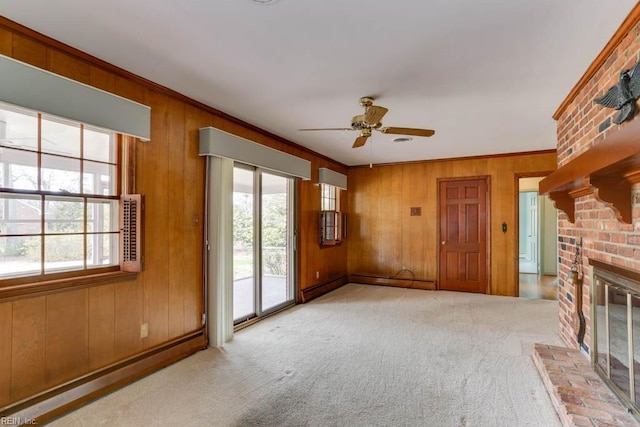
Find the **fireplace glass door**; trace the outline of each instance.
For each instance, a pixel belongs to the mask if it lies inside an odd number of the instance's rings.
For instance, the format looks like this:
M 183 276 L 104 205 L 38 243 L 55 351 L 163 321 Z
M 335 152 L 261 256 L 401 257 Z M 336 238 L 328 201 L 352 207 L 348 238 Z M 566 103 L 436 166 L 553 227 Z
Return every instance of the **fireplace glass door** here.
M 609 271 L 600 270 L 594 268 L 593 307 L 595 335 L 594 349 L 594 362 L 596 371 L 603 377 L 610 387 L 627 405 L 637 416 L 640 405 L 640 283 L 630 279 L 616 275 Z

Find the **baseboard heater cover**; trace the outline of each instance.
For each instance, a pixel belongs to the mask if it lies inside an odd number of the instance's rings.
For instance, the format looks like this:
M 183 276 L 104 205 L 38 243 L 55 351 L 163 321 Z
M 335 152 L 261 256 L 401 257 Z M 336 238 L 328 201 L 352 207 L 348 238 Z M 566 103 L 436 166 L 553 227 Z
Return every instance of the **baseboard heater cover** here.
M 435 280 L 409 279 L 393 277 L 388 277 L 363 274 L 353 274 L 349 276 L 349 282 L 352 283 L 379 285 L 428 290 L 435 290 L 437 289 Z
M 348 283 L 348 276 L 343 276 L 338 278 L 312 286 L 308 288 L 301 290 L 301 302 L 305 303 L 334 290 Z

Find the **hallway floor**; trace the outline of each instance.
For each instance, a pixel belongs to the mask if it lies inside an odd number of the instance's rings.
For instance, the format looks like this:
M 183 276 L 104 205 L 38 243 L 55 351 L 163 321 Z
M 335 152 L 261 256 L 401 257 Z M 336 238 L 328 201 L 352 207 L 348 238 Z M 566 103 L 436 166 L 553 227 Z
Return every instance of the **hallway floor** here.
M 519 297 L 524 298 L 529 298 L 551 300 L 558 300 L 558 287 L 557 276 L 532 274 L 523 273 L 519 275 Z

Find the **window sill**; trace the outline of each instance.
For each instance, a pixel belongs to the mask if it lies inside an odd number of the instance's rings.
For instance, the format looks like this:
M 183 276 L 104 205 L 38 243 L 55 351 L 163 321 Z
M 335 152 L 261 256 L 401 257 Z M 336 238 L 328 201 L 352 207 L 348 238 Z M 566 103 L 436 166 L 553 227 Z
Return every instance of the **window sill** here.
M 342 245 L 343 241 L 341 240 L 339 241 L 325 241 L 320 243 L 320 247 L 323 248 L 335 247 L 338 246 Z
M 115 271 L 111 272 L 80 276 L 37 282 L 15 284 L 15 285 L 0 286 L 0 302 L 22 298 L 33 297 L 72 290 L 80 289 L 112 283 L 134 280 L 138 273 L 134 272 Z

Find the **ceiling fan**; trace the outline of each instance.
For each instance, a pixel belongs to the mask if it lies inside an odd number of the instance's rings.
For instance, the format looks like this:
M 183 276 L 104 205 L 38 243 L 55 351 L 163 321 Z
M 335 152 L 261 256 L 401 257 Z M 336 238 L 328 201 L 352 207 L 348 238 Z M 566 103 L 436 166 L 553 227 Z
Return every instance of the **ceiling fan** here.
M 319 131 L 330 130 L 359 131 L 360 135 L 355 140 L 352 148 L 355 148 L 363 146 L 374 130 L 387 134 L 394 134 L 424 137 L 429 137 L 435 134 L 434 130 L 414 128 L 398 127 L 382 127 L 381 120 L 389 109 L 384 107 L 373 105 L 374 98 L 370 97 L 361 97 L 359 103 L 365 110 L 364 114 L 354 116 L 351 121 L 351 127 L 347 128 L 316 128 L 298 129 L 301 131 Z

